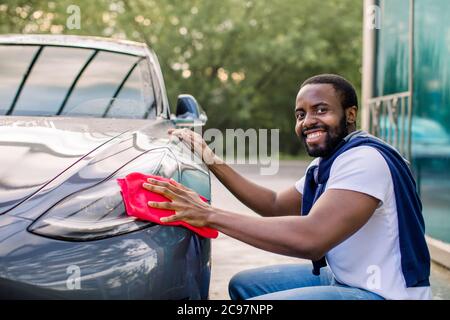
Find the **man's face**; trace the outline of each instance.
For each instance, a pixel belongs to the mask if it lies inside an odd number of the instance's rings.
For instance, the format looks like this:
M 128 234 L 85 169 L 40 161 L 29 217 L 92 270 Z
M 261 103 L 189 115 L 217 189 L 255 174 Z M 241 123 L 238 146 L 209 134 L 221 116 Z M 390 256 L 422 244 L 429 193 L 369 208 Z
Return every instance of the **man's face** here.
M 300 89 L 296 99 L 296 106 L 295 110 L 296 124 L 295 130 L 297 135 L 304 144 L 309 155 L 313 157 L 325 157 L 331 154 L 335 148 L 349 132 L 347 126 L 347 116 L 341 104 L 340 97 L 331 84 L 309 84 Z

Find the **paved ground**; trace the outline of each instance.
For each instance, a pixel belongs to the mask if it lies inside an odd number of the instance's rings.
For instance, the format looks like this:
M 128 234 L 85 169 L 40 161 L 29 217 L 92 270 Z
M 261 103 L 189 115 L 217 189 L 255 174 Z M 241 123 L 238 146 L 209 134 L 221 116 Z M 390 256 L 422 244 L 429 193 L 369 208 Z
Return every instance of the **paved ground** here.
M 225 235 L 221 234 L 218 238 L 212 241 L 212 276 L 210 288 L 210 299 L 229 299 L 227 287 L 229 279 L 236 273 L 242 270 L 271 264 L 290 263 L 306 263 L 308 261 L 274 254 L 257 249 L 241 242 L 235 240 Z M 283 161 L 280 166 L 280 170 L 277 176 L 264 177 L 259 175 L 259 171 L 257 167 L 247 165 L 234 167 L 240 172 L 253 181 L 257 183 L 273 189 L 278 190 L 291 186 L 304 173 L 307 163 L 287 161 Z M 254 214 L 225 189 L 215 177 L 212 177 L 212 191 L 213 205 L 219 207 L 244 214 Z M 433 264 L 432 267 L 432 277 L 431 279 L 434 299 L 450 299 L 450 271 Z

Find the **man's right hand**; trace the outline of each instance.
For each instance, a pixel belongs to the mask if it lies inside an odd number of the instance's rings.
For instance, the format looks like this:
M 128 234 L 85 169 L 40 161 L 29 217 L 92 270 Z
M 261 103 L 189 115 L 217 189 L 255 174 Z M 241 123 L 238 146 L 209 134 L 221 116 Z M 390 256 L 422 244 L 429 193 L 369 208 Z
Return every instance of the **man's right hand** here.
M 219 158 L 209 147 L 201 135 L 187 128 L 179 129 L 170 128 L 168 131 L 169 134 L 177 137 L 184 143 L 194 152 L 199 156 L 200 156 L 204 163 L 209 166 L 210 165 L 219 163 L 223 163 L 222 159 Z

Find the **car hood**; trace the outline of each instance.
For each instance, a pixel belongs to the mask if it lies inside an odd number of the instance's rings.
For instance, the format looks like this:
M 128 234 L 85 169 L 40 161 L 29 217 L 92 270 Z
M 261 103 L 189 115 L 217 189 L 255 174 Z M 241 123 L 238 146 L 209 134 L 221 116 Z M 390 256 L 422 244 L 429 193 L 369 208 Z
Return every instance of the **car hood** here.
M 82 161 L 88 158 L 94 158 L 99 151 L 110 150 L 114 151 L 125 136 L 132 137 L 153 135 L 162 137 L 162 132 L 167 132 L 161 128 L 161 121 L 156 120 L 71 118 L 11 117 L 0 117 L 0 215 L 19 204 L 67 171 L 69 171 Z M 144 147 L 136 151 L 142 153 L 153 145 L 147 143 Z M 134 143 L 128 149 L 139 149 L 138 144 Z M 105 171 L 105 176 L 111 173 Z

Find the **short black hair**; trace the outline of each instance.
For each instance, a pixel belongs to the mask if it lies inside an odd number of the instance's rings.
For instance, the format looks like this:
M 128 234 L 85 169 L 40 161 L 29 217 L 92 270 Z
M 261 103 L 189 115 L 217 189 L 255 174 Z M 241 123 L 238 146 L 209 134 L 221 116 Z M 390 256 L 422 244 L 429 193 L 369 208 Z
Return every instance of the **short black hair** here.
M 338 75 L 332 74 L 321 74 L 309 78 L 302 83 L 301 88 L 309 84 L 329 84 L 333 86 L 336 91 L 340 94 L 341 102 L 344 109 L 354 106 L 358 107 L 358 100 L 356 92 L 353 86 L 349 81 L 342 77 Z

